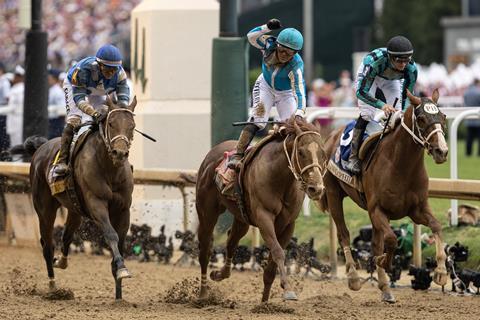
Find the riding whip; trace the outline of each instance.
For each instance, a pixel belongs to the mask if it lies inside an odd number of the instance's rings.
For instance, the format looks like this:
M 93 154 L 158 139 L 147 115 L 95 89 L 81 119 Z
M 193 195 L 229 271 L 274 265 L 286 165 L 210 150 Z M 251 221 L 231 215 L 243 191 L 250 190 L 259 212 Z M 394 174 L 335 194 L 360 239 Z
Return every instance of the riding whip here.
M 277 121 L 260 121 L 256 122 L 244 121 L 242 122 L 234 122 L 233 121 L 232 126 L 241 126 L 251 124 L 282 124 L 285 122 Z
M 158 141 L 154 138 L 150 136 L 149 135 L 142 132 L 137 129 L 134 130 L 139 133 L 146 138 L 154 142 L 156 142 Z
M 367 171 L 373 157 L 380 143 L 383 138 L 384 134 L 389 123 L 393 113 L 390 113 L 385 123 L 385 125 L 381 134 L 375 145 L 375 146 L 372 152 L 371 152 L 365 168 L 365 171 Z M 398 101 L 398 96 L 393 103 L 393 107 L 394 109 Z

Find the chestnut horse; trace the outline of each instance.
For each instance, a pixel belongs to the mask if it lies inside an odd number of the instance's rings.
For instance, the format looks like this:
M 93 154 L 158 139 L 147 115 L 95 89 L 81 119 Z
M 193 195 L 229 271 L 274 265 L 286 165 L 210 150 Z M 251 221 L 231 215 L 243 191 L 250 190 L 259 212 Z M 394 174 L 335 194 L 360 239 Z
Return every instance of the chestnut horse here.
M 320 202 L 320 206 L 331 214 L 338 229 L 338 238 L 346 258 L 346 270 L 350 289 L 359 290 L 362 284 L 356 271 L 350 248 L 350 235 L 345 222 L 343 208 L 343 199 L 348 196 L 362 208 L 367 210 L 373 227 L 372 250 L 378 273 L 378 286 L 382 293 L 382 300 L 394 303 L 395 299 L 390 290 L 385 270 L 389 270 L 397 244 L 397 239 L 390 226 L 389 220 L 396 220 L 409 216 L 415 223 L 427 226 L 432 230 L 436 244 L 436 258 L 438 266 L 435 270 L 434 281 L 443 286 L 447 280 L 445 261 L 446 257 L 443 249 L 441 225 L 433 215 L 428 202 L 428 187 L 429 181 L 424 163 L 424 154 L 425 148 L 438 165 L 447 160 L 448 149 L 444 135 L 446 116 L 437 108 L 438 90 L 434 91 L 432 99 L 415 97 L 408 92 L 408 96 L 412 104 L 405 112 L 401 120 L 401 125 L 397 125 L 393 130 L 382 139 L 367 171 L 365 167 L 366 160 L 363 164 L 361 180 L 363 188 L 363 194 L 345 183 L 328 171 L 324 178 L 326 191 Z M 330 135 L 326 142 L 326 152 L 330 158 L 334 154 L 343 131 L 343 127 Z
M 199 169 L 196 187 L 196 206 L 199 219 L 198 237 L 200 250 L 199 259 L 201 270 L 200 300 L 207 297 L 207 270 L 213 242 L 212 234 L 219 215 L 227 209 L 234 215 L 234 220 L 228 235 L 226 251 L 226 263 L 220 271 L 212 271 L 210 278 L 215 281 L 220 281 L 230 276 L 232 259 L 239 241 L 247 232 L 250 225 L 257 226 L 270 252 L 269 260 L 263 275 L 264 287 L 262 301 L 268 301 L 272 284 L 276 275 L 277 265 L 280 271 L 281 286 L 284 290 L 284 300 L 296 300 L 297 296 L 290 285 L 286 275 L 284 250 L 290 240 L 294 230 L 295 221 L 299 214 L 306 192 L 311 199 L 318 199 L 324 191 L 322 178 L 325 170 L 325 158 L 322 139 L 317 129 L 312 125 L 292 117 L 279 132 L 275 134 L 274 139 L 259 149 L 255 156 L 244 169 L 243 179 L 244 203 L 247 219 L 243 216 L 236 202 L 228 199 L 219 192 L 214 181 L 216 167 L 222 162 L 224 152 L 235 149 L 236 141 L 227 141 L 214 146 L 206 156 Z
M 92 218 L 102 231 L 106 242 L 109 246 L 113 256 L 111 266 L 112 273 L 115 280 L 116 299 L 122 299 L 122 279 L 132 277 L 125 265 L 123 257 L 124 241 L 130 224 L 130 207 L 132 199 L 133 185 L 133 176 L 131 167 L 128 161 L 128 155 L 133 135 L 135 124 L 133 112 L 136 105 L 136 99 L 126 108 L 119 108 L 108 98 L 108 114 L 104 123 L 99 124 L 99 130 L 90 134 L 75 157 L 72 165 L 76 191 L 82 211 L 81 215 L 64 192 L 52 196 L 47 178 L 52 163 L 60 147 L 60 138 L 54 139 L 40 146 L 32 158 L 30 170 L 30 178 L 33 203 L 39 219 L 41 241 L 51 289 L 55 289 L 54 267 L 65 269 L 68 265 L 67 260 L 69 249 L 74 233 L 80 225 L 82 220 L 82 215 Z M 63 245 L 61 256 L 54 258 L 54 246 L 52 236 L 53 228 L 57 210 L 61 205 L 68 209 L 68 214 L 64 232 L 62 237 Z

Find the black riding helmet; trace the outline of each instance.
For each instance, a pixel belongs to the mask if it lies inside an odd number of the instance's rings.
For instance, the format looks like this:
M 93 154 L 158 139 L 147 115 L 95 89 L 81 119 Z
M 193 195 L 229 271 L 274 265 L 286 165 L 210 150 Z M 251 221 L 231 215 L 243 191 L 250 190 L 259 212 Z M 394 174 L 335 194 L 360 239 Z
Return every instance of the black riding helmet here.
M 387 51 L 390 56 L 411 56 L 413 53 L 413 47 L 411 43 L 406 37 L 402 36 L 395 36 L 388 41 L 387 46 Z

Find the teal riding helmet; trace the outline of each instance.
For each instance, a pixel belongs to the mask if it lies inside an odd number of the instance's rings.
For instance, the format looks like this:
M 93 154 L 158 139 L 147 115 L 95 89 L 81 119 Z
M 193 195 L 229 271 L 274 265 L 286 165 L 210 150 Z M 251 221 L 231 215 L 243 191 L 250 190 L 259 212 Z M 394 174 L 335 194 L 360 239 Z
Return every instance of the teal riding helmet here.
M 277 43 L 283 46 L 291 49 L 297 51 L 301 50 L 303 46 L 303 37 L 302 35 L 297 29 L 293 28 L 286 28 L 280 32 L 277 39 Z

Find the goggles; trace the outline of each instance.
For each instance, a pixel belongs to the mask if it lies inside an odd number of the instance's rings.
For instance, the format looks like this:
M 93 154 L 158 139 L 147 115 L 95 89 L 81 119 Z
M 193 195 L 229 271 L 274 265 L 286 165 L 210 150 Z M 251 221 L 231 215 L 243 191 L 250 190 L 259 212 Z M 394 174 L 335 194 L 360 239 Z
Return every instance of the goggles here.
M 279 44 L 277 44 L 277 49 L 279 53 L 283 53 L 288 55 L 291 56 L 295 55 L 296 51 L 292 49 L 286 47 Z

